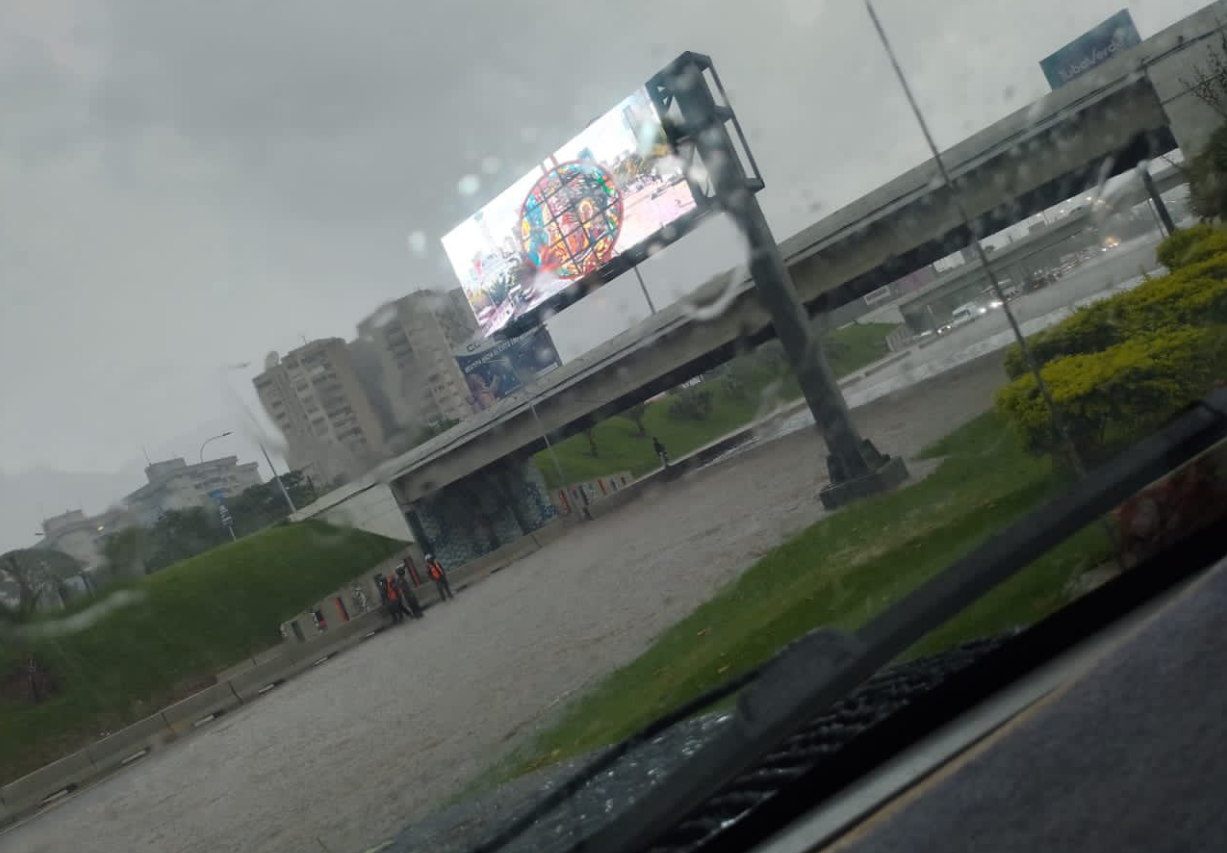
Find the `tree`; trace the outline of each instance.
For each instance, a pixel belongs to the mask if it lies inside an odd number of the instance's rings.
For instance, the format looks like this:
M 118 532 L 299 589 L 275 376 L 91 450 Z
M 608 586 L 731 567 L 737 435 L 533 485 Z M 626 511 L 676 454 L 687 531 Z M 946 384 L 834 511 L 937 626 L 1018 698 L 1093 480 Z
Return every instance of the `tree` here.
M 1202 219 L 1227 219 L 1227 123 L 1216 129 L 1212 134 L 1206 147 L 1193 158 L 1186 171 L 1189 179 L 1189 204 L 1194 213 Z
M 104 542 L 103 551 L 108 571 L 112 577 L 140 576 L 148 573 L 150 560 L 153 556 L 153 547 L 150 529 L 139 526 L 133 526 L 122 529 L 106 538 Z
M 1194 66 L 1192 79 L 1181 81 L 1188 87 L 1189 91 L 1218 113 L 1221 118 L 1227 121 L 1227 33 L 1220 33 L 1220 50 L 1211 52 L 1205 65 L 1198 64 Z
M 595 433 L 595 427 L 590 426 L 584 430 L 584 434 L 589 444 L 589 454 L 594 458 L 599 458 L 599 453 Z
M 632 422 L 637 427 L 637 435 L 645 438 L 647 434 L 644 420 L 646 415 L 647 407 L 646 402 L 642 402 L 627 409 L 622 413 L 622 417 Z
M 433 438 L 446 432 L 461 422 L 457 419 L 448 418 L 444 418 L 424 426 L 418 433 L 416 444 L 421 444 Z
M 218 513 L 201 507 L 177 510 L 167 510 L 150 531 L 151 553 L 147 563 L 147 571 L 153 572 L 211 549 L 229 540 L 229 535 L 222 526 Z
M 1221 125 L 1212 133 L 1206 148 L 1192 156 L 1186 169 L 1189 182 L 1191 208 L 1202 219 L 1221 219 L 1227 215 L 1227 125 Z M 1194 95 L 1218 114 L 1222 119 L 1227 120 L 1227 32 L 1220 35 L 1219 50 L 1210 52 L 1206 63 L 1194 65 L 1192 79 L 1182 81 Z
M 699 421 L 704 420 L 711 415 L 714 409 L 713 395 L 710 389 L 700 386 L 687 387 L 674 394 L 668 409 L 669 416 L 676 420 L 692 420 Z
M 66 590 L 65 580 L 81 571 L 83 566 L 69 554 L 49 549 L 28 548 L 13 550 L 0 555 L 0 587 L 16 601 L 15 609 L 17 618 L 27 618 L 53 591 L 64 597 Z

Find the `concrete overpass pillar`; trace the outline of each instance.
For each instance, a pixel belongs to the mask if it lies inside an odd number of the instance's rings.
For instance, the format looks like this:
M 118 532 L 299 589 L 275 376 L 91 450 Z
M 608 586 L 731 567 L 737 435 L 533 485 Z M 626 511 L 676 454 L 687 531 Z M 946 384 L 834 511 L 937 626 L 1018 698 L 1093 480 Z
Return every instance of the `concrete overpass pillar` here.
M 760 301 L 769 312 L 775 332 L 789 358 L 811 412 L 827 444 L 830 484 L 819 493 L 825 507 L 834 508 L 857 498 L 890 488 L 908 478 L 902 459 L 886 457 L 859 434 L 838 385 L 809 322 L 774 237 L 754 194 L 748 188 L 748 178 L 724 123 L 732 111 L 718 107 L 701 69 L 696 63 L 681 68 L 668 84 L 682 118 L 684 135 L 694 141 L 695 147 L 712 179 L 718 202 L 745 235 L 750 255 L 749 268 Z

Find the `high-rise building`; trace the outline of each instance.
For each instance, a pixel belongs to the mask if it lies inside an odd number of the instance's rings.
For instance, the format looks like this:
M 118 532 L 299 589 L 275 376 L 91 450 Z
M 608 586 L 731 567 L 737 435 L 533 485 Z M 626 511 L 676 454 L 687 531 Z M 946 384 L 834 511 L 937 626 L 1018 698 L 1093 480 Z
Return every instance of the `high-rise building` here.
M 284 436 L 287 445 L 286 460 L 292 468 L 306 472 L 316 482 L 330 484 L 351 479 L 363 473 L 384 454 L 384 437 L 379 418 L 364 390 L 345 341 L 339 338 L 327 338 L 309 342 L 279 358 L 270 356 L 266 369 L 252 380 L 263 408 Z
M 435 291 L 417 291 L 388 304 L 359 323 L 360 339 L 374 343 L 380 354 L 382 381 L 399 431 L 414 435 L 426 427 L 446 420 L 460 420 L 473 413 L 465 378 L 455 360 L 454 351 L 470 340 L 478 330 L 478 325 L 462 289 L 457 287 L 446 293 Z

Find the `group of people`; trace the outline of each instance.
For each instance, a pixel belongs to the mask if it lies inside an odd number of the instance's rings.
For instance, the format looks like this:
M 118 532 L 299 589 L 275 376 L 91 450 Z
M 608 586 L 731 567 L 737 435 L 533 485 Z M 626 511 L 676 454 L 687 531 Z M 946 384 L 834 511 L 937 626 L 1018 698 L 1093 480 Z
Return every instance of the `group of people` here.
M 389 614 L 394 624 L 400 624 L 407 617 L 411 619 L 419 619 L 426 615 L 414 589 L 421 585 L 422 581 L 410 557 L 405 557 L 401 566 L 397 567 L 394 577 L 385 577 L 381 572 L 375 575 L 374 580 L 382 604 Z M 426 567 L 439 593 L 440 599 L 444 601 L 454 598 L 445 570 L 433 554 L 426 554 L 425 559 Z

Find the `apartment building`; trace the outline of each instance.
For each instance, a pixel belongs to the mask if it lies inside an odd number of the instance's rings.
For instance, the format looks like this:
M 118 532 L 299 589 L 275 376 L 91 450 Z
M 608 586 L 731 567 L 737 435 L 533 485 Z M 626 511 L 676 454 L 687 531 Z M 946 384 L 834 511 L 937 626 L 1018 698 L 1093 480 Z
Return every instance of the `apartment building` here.
M 215 506 L 214 494 L 219 493 L 224 498 L 231 498 L 262 482 L 256 462 L 240 464 L 236 456 L 229 456 L 189 465 L 182 457 L 149 464 L 145 470 L 147 483 L 122 498 L 114 508 L 89 516 L 82 510 L 71 510 L 41 521 L 42 536 L 37 545 L 73 556 L 89 570 L 105 563 L 105 542 L 108 537 L 127 527 L 154 525 L 166 511 Z
M 222 498 L 231 498 L 262 482 L 256 462 L 240 463 L 235 455 L 189 464 L 181 457 L 149 464 L 145 469 L 147 483 L 123 498 L 123 504 L 136 519 L 137 523 L 147 526 L 154 524 L 167 510 L 182 510 L 194 507 L 213 507 L 215 503 L 214 495 L 219 493 Z
M 80 509 L 65 512 L 41 521 L 42 535 L 37 547 L 58 551 L 74 558 L 86 569 L 96 568 L 105 562 L 104 549 L 106 537 L 136 522 L 122 510 L 113 510 L 89 517 Z
M 364 391 L 345 341 L 339 337 L 312 341 L 279 357 L 271 356 L 265 370 L 252 380 L 262 405 L 287 442 L 286 459 L 291 468 L 303 471 L 317 483 L 330 484 L 349 480 L 363 473 L 384 454 L 384 436 L 379 419 Z
M 467 385 L 452 353 L 477 333 L 478 325 L 461 287 L 448 291 L 417 291 L 388 304 L 359 323 L 359 340 L 373 342 L 380 355 L 382 382 L 398 430 L 412 434 L 431 424 L 446 420 L 461 420 L 472 413 Z

